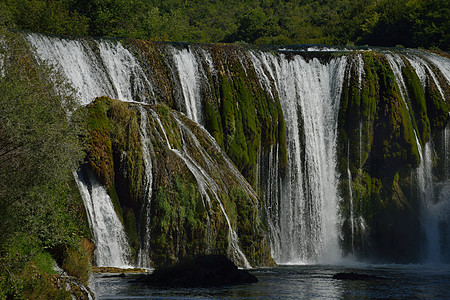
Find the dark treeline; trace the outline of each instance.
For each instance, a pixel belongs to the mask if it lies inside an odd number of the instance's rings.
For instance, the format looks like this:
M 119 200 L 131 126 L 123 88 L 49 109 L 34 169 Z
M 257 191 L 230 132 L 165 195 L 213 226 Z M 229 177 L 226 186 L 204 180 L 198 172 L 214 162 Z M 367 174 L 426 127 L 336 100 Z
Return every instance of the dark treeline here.
M 198 42 L 242 42 L 256 44 L 328 44 L 419 47 L 431 48 L 436 47 L 448 52 L 449 46 L 449 28 L 450 2 L 439 0 L 299 0 L 190 0 L 65 0 L 0 0 L 0 17 L 10 23 L 11 27 L 51 34 L 103 36 L 156 40 Z

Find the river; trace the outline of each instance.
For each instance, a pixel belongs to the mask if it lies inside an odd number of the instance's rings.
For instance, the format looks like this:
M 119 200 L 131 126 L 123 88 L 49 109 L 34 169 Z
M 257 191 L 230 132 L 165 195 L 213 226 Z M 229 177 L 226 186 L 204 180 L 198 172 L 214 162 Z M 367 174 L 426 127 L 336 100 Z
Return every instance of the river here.
M 327 265 L 284 265 L 271 268 L 254 269 L 249 271 L 258 277 L 259 283 L 231 286 L 200 288 L 163 288 L 153 287 L 129 282 L 137 275 L 129 275 L 125 277 L 107 278 L 102 274 L 96 274 L 91 285 L 99 299 L 269 299 L 291 299 L 370 298 L 389 298 L 393 299 L 416 298 L 450 298 L 449 290 L 450 284 L 450 265 L 435 265 L 363 264 L 350 264 L 345 266 Z M 383 279 L 359 281 L 339 280 L 331 278 L 338 272 L 353 272 L 378 276 Z

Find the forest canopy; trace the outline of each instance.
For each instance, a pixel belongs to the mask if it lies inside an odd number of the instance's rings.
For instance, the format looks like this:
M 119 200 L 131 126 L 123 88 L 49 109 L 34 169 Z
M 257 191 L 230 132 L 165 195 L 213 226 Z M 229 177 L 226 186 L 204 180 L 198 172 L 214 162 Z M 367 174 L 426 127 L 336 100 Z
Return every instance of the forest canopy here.
M 204 43 L 235 42 L 258 44 L 315 44 L 393 46 L 436 48 L 449 51 L 450 2 L 439 0 L 298 0 L 202 0 L 163 0 L 0 0 L 0 19 L 9 23 L 10 27 L 49 34 L 64 35 L 79 35 L 102 36 L 155 40 Z

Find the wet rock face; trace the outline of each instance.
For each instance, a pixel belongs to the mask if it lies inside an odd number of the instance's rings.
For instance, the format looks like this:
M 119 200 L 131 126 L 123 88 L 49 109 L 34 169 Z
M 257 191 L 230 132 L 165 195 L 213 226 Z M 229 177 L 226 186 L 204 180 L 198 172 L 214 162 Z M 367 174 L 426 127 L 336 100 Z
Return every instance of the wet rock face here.
M 91 126 L 87 161 L 94 172 L 107 187 L 119 216 L 123 223 L 129 239 L 133 257 L 140 266 L 166 266 L 183 259 L 196 255 L 209 253 L 224 254 L 240 266 L 257 266 L 273 264 L 267 239 L 262 223 L 259 218 L 258 205 L 259 201 L 256 193 L 233 164 L 211 135 L 203 128 L 183 115 L 163 105 L 156 106 L 131 104 L 102 97 L 93 102 L 88 108 Z M 102 151 L 106 141 L 110 141 L 109 151 Z
M 197 256 L 193 259 L 185 260 L 175 265 L 155 270 L 152 274 L 143 276 L 135 280 L 136 283 L 148 284 L 158 286 L 181 287 L 202 287 L 239 284 L 255 283 L 259 280 L 247 271 L 238 269 L 236 265 L 223 255 L 205 255 L 203 256 Z

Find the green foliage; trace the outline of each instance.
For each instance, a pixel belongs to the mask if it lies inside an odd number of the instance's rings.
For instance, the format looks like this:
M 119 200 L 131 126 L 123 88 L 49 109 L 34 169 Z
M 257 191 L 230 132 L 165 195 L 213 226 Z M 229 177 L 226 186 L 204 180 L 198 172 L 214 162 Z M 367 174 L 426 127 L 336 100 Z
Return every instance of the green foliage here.
M 90 264 L 90 260 L 84 248 L 80 244 L 68 247 L 65 251 L 65 254 L 62 265 L 63 269 L 70 275 L 80 279 L 83 284 L 87 285 L 89 279 L 91 266 Z
M 53 269 L 54 260 L 53 259 L 50 253 L 46 252 L 40 252 L 33 259 L 35 264 L 38 269 L 44 272 L 49 274 L 56 273 Z
M 440 0 L 421 1 L 417 0 L 372 0 L 352 1 L 348 0 L 326 1 L 251 0 L 237 1 L 197 1 L 99 0 L 90 1 L 80 0 L 0 0 L 3 22 L 9 26 L 45 33 L 58 34 L 72 34 L 98 36 L 109 36 L 169 41 L 208 42 L 239 42 L 257 44 L 348 44 L 388 46 L 403 45 L 407 47 L 437 47 L 448 51 L 449 39 L 449 4 Z
M 71 34 L 84 35 L 88 34 L 88 24 L 89 18 L 78 11 L 74 10 L 70 7 L 70 1 L 61 1 L 55 0 L 51 1 L 35 0 L 16 0 L 12 1 L 8 0 L 2 0 L 3 7 L 11 16 L 14 22 L 19 28 L 39 32 L 53 34 Z
M 0 31 L 3 41 L 0 46 L 1 74 L 0 81 L 0 178 L 0 279 L 3 296 L 14 297 L 34 298 L 38 296 L 47 297 L 65 297 L 69 295 L 59 290 L 52 282 L 51 270 L 53 261 L 49 256 L 57 249 L 77 245 L 82 237 L 90 237 L 85 213 L 81 198 L 74 182 L 72 171 L 76 169 L 83 155 L 79 135 L 84 135 L 83 112 L 77 112 L 72 90 L 58 73 L 43 63 L 35 61 L 26 44 L 16 36 L 9 33 L 1 26 Z
M 38 298 L 65 299 L 71 299 L 70 294 L 63 289 L 57 284 L 56 273 L 53 269 L 54 260 L 51 254 L 43 249 L 40 245 L 39 240 L 34 238 L 28 234 L 22 233 L 15 235 L 2 243 L 0 262 L 0 296 L 3 298 L 17 298 L 34 299 Z M 90 269 L 88 263 L 87 273 Z M 77 267 L 78 273 L 81 268 Z M 89 277 L 88 272 L 85 278 Z

